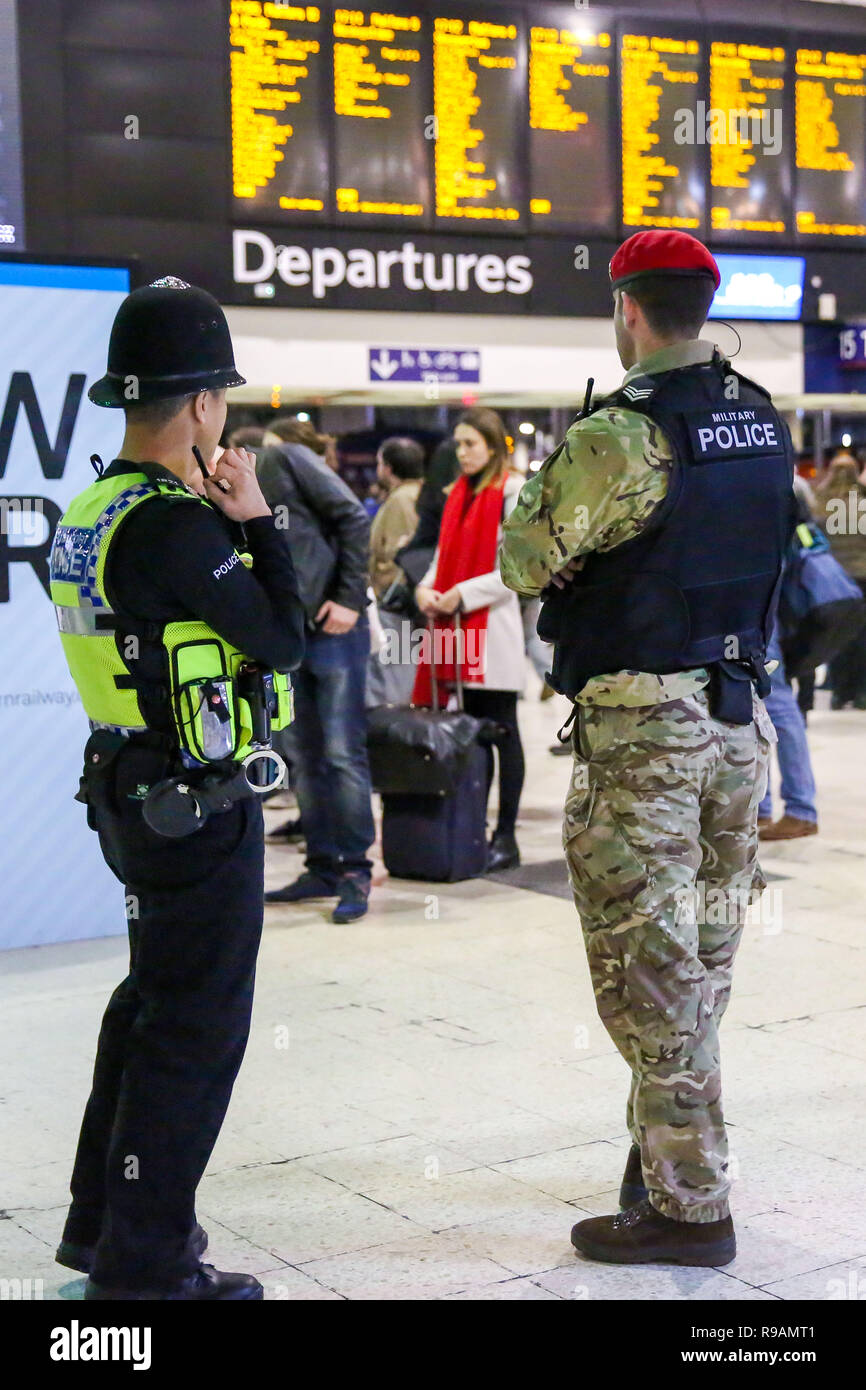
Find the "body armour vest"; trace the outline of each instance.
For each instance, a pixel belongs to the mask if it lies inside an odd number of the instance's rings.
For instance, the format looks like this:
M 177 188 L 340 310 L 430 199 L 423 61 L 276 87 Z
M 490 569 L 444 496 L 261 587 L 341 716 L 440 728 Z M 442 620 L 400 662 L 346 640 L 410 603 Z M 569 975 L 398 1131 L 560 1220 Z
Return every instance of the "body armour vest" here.
M 256 750 L 269 747 L 271 733 L 286 726 L 292 719 L 292 694 L 289 676 L 263 670 L 203 622 L 190 620 L 167 623 L 147 623 L 112 609 L 104 582 L 111 547 L 123 523 L 135 509 L 157 495 L 190 502 L 191 492 L 179 481 L 150 479 L 143 473 L 132 471 L 98 479 L 72 501 L 56 529 L 50 559 L 50 588 L 67 663 L 92 727 L 108 728 L 127 736 L 148 732 L 162 733 L 178 744 L 190 763 L 239 763 Z M 165 718 L 154 731 L 147 710 L 165 710 Z
M 596 408 L 620 407 L 645 414 L 669 442 L 673 457 L 667 492 L 642 533 L 607 552 L 591 552 L 572 582 L 545 595 L 538 625 L 539 636 L 556 644 L 549 684 L 573 700 L 591 677 L 625 670 L 667 674 L 689 669 L 741 663 L 740 671 L 764 679 L 763 663 L 774 620 L 784 556 L 793 524 L 793 451 L 787 427 L 762 388 L 735 372 L 717 352 L 710 362 L 635 378 Z

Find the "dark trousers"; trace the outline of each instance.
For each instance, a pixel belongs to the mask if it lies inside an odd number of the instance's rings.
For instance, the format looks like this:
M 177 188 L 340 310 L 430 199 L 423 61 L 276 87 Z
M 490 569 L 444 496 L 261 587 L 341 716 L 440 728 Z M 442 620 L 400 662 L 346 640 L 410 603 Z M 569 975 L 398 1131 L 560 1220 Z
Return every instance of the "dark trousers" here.
M 294 769 L 296 793 L 306 842 L 308 869 L 331 881 L 350 871 L 369 877 L 372 865 L 366 853 L 375 838 L 366 737 L 365 689 L 370 637 L 367 622 L 361 621 L 344 635 L 329 635 L 319 631 L 308 636 L 305 657 L 300 669 L 293 674 L 296 718 L 284 736 L 284 750 Z
M 480 719 L 492 719 L 503 729 L 495 744 L 499 761 L 499 808 L 496 834 L 514 834 L 525 773 L 525 763 L 517 717 L 517 692 L 464 688 L 464 707 L 468 713 Z M 488 796 L 493 777 L 493 749 L 488 745 L 486 750 L 488 763 Z
M 843 703 L 866 699 L 866 630 L 865 628 L 829 662 L 828 680 L 834 699 Z M 856 582 L 866 598 L 866 580 L 857 579 Z
M 195 1222 L 195 1193 L 221 1127 L 248 1037 L 263 913 L 263 832 L 261 808 L 256 799 L 243 800 L 187 838 L 169 839 L 153 834 L 141 817 L 141 788 L 165 775 L 165 760 L 145 750 L 121 751 L 109 775 L 92 788 L 89 814 L 110 867 L 125 885 L 130 945 L 130 973 L 113 993 L 101 1026 L 90 1097 L 85 1111 L 71 1183 L 72 1201 L 64 1235 L 67 1240 L 97 1245 L 92 1275 L 98 1283 L 133 1289 L 170 1289 L 197 1266 L 186 1245 Z

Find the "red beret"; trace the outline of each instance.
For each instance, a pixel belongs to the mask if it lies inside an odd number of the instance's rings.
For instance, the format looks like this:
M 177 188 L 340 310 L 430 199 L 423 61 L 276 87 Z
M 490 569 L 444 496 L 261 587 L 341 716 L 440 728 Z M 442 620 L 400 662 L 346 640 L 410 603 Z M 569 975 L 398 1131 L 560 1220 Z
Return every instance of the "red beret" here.
M 720 273 L 713 255 L 699 240 L 687 233 L 675 230 L 649 230 L 636 233 L 623 242 L 610 261 L 609 271 L 612 288 L 622 288 L 639 278 L 659 274 L 692 275 L 710 275 L 717 289 L 720 283 Z

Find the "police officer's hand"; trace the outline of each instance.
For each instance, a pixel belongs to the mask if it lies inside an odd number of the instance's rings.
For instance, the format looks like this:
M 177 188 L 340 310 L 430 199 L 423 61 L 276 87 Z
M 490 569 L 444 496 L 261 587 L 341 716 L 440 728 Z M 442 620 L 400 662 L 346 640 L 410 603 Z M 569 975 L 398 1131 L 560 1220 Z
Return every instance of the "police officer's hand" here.
M 208 465 L 211 476 L 203 484 L 207 497 L 232 520 L 245 523 L 255 517 L 270 515 L 270 509 L 262 493 L 255 470 L 255 456 L 242 448 L 225 450 L 214 465 Z
M 553 585 L 560 589 L 564 589 L 582 567 L 582 557 L 576 557 L 571 560 L 560 570 L 551 576 L 551 581 Z

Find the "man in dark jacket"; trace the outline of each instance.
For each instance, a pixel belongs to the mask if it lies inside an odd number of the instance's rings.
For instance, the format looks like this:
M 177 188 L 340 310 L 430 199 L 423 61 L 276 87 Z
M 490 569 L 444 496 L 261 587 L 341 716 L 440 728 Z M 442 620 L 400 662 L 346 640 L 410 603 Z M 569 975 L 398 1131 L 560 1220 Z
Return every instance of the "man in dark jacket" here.
M 347 485 L 313 451 L 294 443 L 265 448 L 258 454 L 257 473 L 262 490 L 279 524 L 291 525 L 292 554 L 307 615 L 308 635 L 305 660 L 293 679 L 296 717 L 285 737 L 284 749 L 295 770 L 297 795 L 307 850 L 306 869 L 295 882 L 266 895 L 266 902 L 297 902 L 338 897 L 332 920 L 345 923 L 362 917 L 367 909 L 372 865 L 366 854 L 375 837 L 366 746 L 365 687 L 370 632 L 366 619 L 370 522 L 362 506 Z

